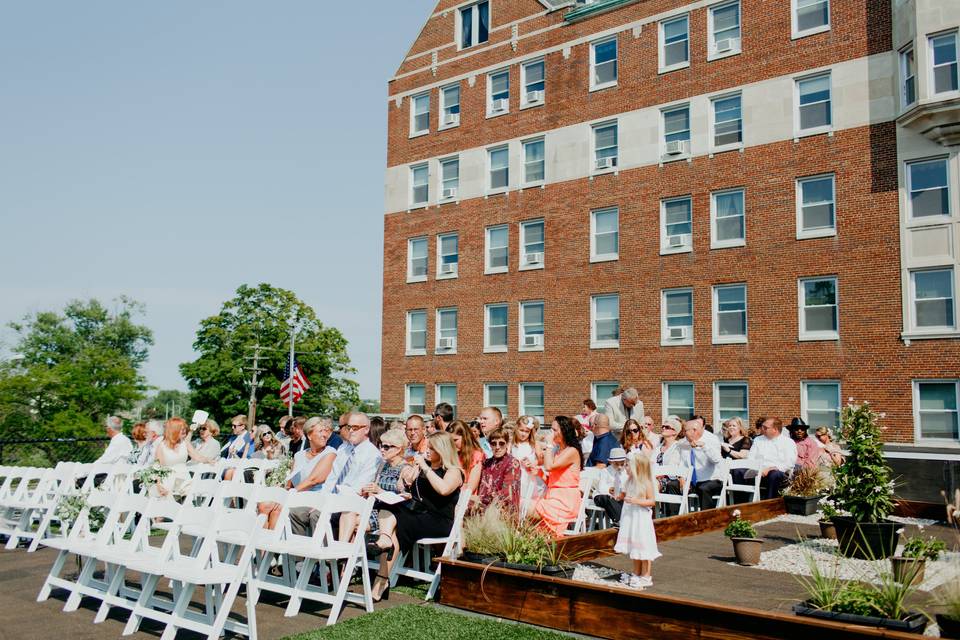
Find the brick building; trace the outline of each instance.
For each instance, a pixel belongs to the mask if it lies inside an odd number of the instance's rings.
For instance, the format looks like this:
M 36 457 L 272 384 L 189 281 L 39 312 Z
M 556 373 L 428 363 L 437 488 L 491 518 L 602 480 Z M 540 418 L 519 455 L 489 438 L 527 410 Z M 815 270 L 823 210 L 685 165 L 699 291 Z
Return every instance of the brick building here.
M 499 405 L 507 416 L 575 413 L 586 396 L 601 400 L 620 384 L 634 385 L 653 418 L 696 411 L 717 422 L 728 417 L 802 416 L 811 424 L 833 423 L 846 398 L 867 399 L 885 414 L 890 443 L 941 449 L 958 446 L 960 332 L 956 319 L 960 244 L 960 97 L 957 62 L 960 4 L 954 0 L 595 0 L 591 3 L 553 0 L 440 0 L 389 85 L 381 402 L 386 412 L 428 412 L 443 399 L 471 418 L 486 404 Z

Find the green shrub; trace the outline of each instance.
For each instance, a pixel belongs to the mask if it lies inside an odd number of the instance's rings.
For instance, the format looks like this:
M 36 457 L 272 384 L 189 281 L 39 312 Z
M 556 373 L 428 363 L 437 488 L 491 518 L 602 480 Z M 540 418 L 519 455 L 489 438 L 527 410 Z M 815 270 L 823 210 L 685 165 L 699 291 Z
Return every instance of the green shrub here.
M 918 536 L 914 536 L 907 539 L 904 545 L 902 556 L 909 558 L 921 558 L 931 560 L 935 560 L 939 557 L 940 553 L 946 550 L 946 545 L 943 541 L 933 537 L 925 538 Z
M 848 404 L 841 412 L 841 434 L 849 452 L 844 462 L 833 470 L 835 485 L 833 494 L 839 510 L 846 511 L 858 522 L 878 522 L 884 520 L 893 510 L 894 483 L 891 478 L 892 472 L 886 461 L 881 436 L 882 429 L 877 421 L 881 418 L 866 402 L 860 405 Z
M 734 511 L 734 520 L 728 524 L 724 531 L 724 535 L 728 537 L 757 538 L 757 532 L 750 522 L 740 518 L 739 510 Z

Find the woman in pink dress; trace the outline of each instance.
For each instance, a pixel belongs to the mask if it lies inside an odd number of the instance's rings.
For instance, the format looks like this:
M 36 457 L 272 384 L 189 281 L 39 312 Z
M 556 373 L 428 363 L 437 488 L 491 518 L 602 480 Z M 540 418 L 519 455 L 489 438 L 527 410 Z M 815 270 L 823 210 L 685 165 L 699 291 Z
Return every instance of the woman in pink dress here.
M 573 420 L 566 416 L 559 416 L 554 419 L 552 426 L 554 447 L 547 447 L 544 453 L 542 470 L 547 473 L 546 490 L 535 506 L 535 512 L 541 520 L 541 525 L 557 538 L 561 537 L 570 523 L 576 521 L 582 498 L 579 487 L 580 475 L 583 459 Z

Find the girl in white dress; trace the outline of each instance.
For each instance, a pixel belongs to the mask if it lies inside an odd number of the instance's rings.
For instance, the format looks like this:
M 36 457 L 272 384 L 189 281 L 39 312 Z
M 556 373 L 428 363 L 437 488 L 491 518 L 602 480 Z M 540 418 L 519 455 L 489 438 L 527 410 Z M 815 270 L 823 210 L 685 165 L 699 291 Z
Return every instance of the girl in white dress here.
M 614 550 L 628 556 L 633 562 L 633 573 L 621 575 L 621 582 L 633 588 L 643 589 L 653 584 L 651 574 L 652 561 L 661 555 L 658 550 L 653 522 L 653 513 L 656 505 L 654 483 L 650 460 L 647 456 L 640 453 L 629 454 L 627 465 L 628 479 L 623 497 L 624 503 L 617 540 Z
M 171 498 L 175 495 L 183 495 L 190 480 L 190 476 L 186 465 L 188 458 L 198 462 L 211 462 L 212 460 L 201 455 L 190 443 L 188 438 L 182 438 L 183 431 L 186 427 L 186 421 L 178 417 L 170 418 L 165 424 L 163 438 L 156 446 L 156 461 L 160 466 L 169 468 L 172 472 L 161 481 L 149 487 L 149 494 L 153 497 L 167 497 Z
M 543 445 L 534 438 L 539 428 L 539 423 L 536 418 L 528 416 L 521 416 L 517 421 L 512 437 L 511 455 L 521 463 L 521 500 L 532 502 L 542 494 L 545 488 L 543 481 L 535 471 L 543 463 Z M 529 462 L 529 466 L 524 462 Z

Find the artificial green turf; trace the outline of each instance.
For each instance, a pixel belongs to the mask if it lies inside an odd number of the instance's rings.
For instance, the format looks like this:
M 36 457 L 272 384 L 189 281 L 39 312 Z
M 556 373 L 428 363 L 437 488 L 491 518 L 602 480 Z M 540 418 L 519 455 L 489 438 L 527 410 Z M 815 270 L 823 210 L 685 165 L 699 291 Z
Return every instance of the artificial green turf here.
M 489 619 L 462 615 L 423 605 L 402 605 L 338 622 L 334 626 L 288 637 L 283 640 L 354 640 L 366 638 L 415 638 L 419 640 L 443 640 L 465 638 L 472 640 L 568 640 L 566 636 L 542 629 Z

